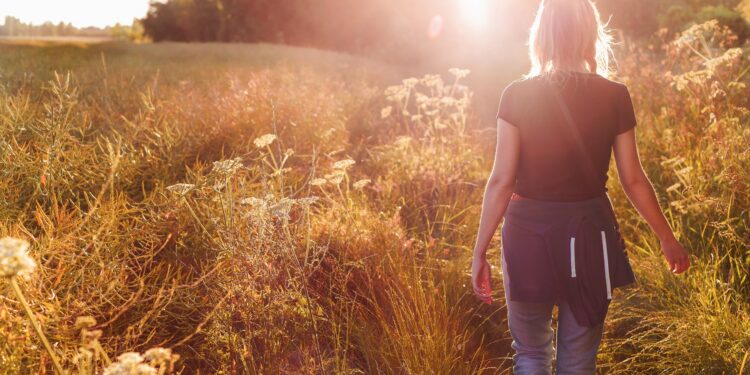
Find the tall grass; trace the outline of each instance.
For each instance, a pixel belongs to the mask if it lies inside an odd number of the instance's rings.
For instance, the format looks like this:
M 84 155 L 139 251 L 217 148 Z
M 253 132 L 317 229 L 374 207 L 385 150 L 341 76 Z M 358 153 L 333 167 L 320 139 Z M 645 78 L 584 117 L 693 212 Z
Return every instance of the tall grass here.
M 747 84 L 750 67 L 746 49 L 741 49 L 731 32 L 712 21 L 691 27 L 673 40 L 663 38 L 655 43 L 663 49 L 655 52 L 631 51 L 621 63 L 622 72 L 634 95 L 640 123 L 639 130 L 642 161 L 663 199 L 668 218 L 681 240 L 693 253 L 693 268 L 684 276 L 674 277 L 663 266 L 657 241 L 634 214 L 623 214 L 625 235 L 638 256 L 634 258 L 639 287 L 616 304 L 610 321 L 614 335 L 604 352 L 611 373 L 651 372 L 656 373 L 745 373 L 750 370 L 750 225 L 750 189 L 748 175 L 750 168 L 750 114 Z M 625 199 L 619 195 L 615 202 L 624 203 Z M 619 211 L 626 213 L 628 209 L 620 204 Z
M 481 306 L 471 294 L 468 270 L 484 184 L 494 148 L 494 128 L 479 129 L 463 70 L 394 82 L 387 68 L 342 55 L 269 46 L 246 47 L 206 46 L 213 53 L 195 57 L 196 46 L 129 46 L 117 44 L 98 47 L 4 47 L 0 107 L 0 234 L 29 240 L 31 257 L 40 265 L 30 278 L 18 282 L 54 355 L 65 369 L 100 371 L 121 353 L 165 347 L 180 355 L 174 373 L 418 373 L 455 374 L 508 372 L 509 341 L 503 305 Z M 620 54 L 622 78 L 629 85 L 639 111 L 639 144 L 644 162 L 681 240 L 693 250 L 693 269 L 678 278 L 667 272 L 654 239 L 614 184 L 611 191 L 639 281 L 636 288 L 618 297 L 612 308 L 599 364 L 610 373 L 733 373 L 749 371 L 750 321 L 748 202 L 748 61 L 729 33 L 710 23 L 691 29 L 674 42 L 663 36 L 652 49 L 635 47 Z M 0 373 L 52 372 L 53 364 L 9 283 L 0 283 Z M 145 363 L 140 354 L 130 353 L 119 359 L 122 367 Z M 489 255 L 498 259 L 499 241 L 495 240 Z M 51 66 L 73 70 L 53 73 Z

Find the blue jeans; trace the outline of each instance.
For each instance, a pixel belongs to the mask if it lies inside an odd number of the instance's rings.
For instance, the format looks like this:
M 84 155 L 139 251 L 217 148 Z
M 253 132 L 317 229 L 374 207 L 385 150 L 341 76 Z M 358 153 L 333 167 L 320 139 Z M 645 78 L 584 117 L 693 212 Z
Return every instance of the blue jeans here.
M 515 352 L 513 356 L 514 368 L 514 374 L 521 375 L 528 375 L 551 374 L 552 361 L 555 351 L 557 352 L 556 375 L 582 375 L 596 374 L 596 355 L 602 338 L 603 324 L 593 327 L 584 327 L 578 325 L 567 303 L 561 302 L 558 306 L 558 321 L 556 343 L 556 348 L 553 348 L 552 312 L 554 303 L 511 302 L 506 291 L 508 323 L 513 340 L 511 346 Z M 503 281 L 507 279 L 506 266 L 504 256 L 502 256 Z

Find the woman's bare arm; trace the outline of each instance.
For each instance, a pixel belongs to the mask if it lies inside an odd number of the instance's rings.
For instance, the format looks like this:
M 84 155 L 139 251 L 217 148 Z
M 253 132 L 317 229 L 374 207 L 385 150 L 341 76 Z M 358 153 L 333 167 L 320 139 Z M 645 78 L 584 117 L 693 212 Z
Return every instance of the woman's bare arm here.
M 676 273 L 681 273 L 688 269 L 690 265 L 688 253 L 676 239 L 672 230 L 662 212 L 652 185 L 643 170 L 639 157 L 636 143 L 635 128 L 634 128 L 616 136 L 614 143 L 614 154 L 619 177 L 624 190 L 629 199 L 657 236 L 660 241 L 662 249 L 671 270 Z
M 496 150 L 493 168 L 486 184 L 483 201 L 480 222 L 474 254 L 479 255 L 485 255 L 490 242 L 503 216 L 515 186 L 516 175 L 520 144 L 518 129 L 500 118 L 498 124 Z
M 484 190 L 484 197 L 482 201 L 482 212 L 479 222 L 479 229 L 471 263 L 471 283 L 475 294 L 479 299 L 488 304 L 492 303 L 492 289 L 490 285 L 492 268 L 487 260 L 487 248 L 505 212 L 516 184 L 516 172 L 518 168 L 518 156 L 521 142 L 519 138 L 518 129 L 499 117 L 497 123 L 497 143 L 495 147 L 495 160 Z
M 486 184 L 483 201 L 479 228 L 473 253 L 472 270 L 472 281 L 475 294 L 482 300 L 488 303 L 491 302 L 490 273 L 490 268 L 486 258 L 486 252 L 493 236 L 504 214 L 515 186 L 517 167 L 519 157 L 520 143 L 518 128 L 501 119 L 498 119 L 497 138 L 495 157 L 492 171 Z

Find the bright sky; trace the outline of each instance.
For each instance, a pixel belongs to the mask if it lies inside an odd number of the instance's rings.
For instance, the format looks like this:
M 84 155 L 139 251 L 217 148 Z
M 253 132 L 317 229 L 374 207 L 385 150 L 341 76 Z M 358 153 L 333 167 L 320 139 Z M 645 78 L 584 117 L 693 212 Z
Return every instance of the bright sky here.
M 23 22 L 38 25 L 46 21 L 71 23 L 77 27 L 95 26 L 100 27 L 114 24 L 118 22 L 129 26 L 134 18 L 142 18 L 148 10 L 148 0 L 0 0 L 0 24 L 4 22 L 4 17 L 10 15 L 18 18 Z
M 100 27 L 117 24 L 131 25 L 133 18 L 141 18 L 147 13 L 149 0 L 0 0 L 0 23 L 4 22 L 5 16 L 9 15 L 17 17 L 23 22 L 37 25 L 50 21 L 56 24 L 61 21 L 66 23 L 70 22 L 77 27 L 95 26 Z M 458 0 L 461 12 L 465 20 L 474 27 L 483 27 L 487 20 L 487 0 Z

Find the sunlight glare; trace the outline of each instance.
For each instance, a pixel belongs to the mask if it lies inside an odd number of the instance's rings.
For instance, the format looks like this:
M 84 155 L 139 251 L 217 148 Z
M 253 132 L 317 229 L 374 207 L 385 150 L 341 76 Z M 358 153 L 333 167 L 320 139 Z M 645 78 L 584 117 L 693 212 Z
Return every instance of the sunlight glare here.
M 487 24 L 489 9 L 488 4 L 488 0 L 457 0 L 459 3 L 460 11 L 465 23 L 474 28 L 478 29 L 483 27 Z

